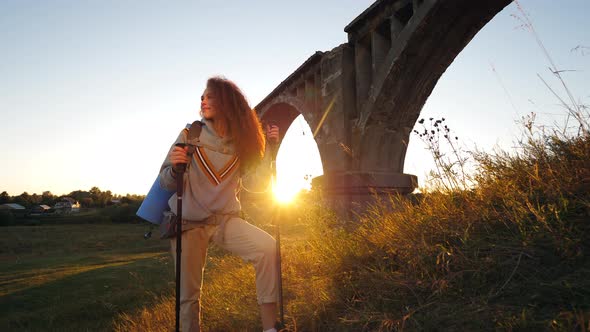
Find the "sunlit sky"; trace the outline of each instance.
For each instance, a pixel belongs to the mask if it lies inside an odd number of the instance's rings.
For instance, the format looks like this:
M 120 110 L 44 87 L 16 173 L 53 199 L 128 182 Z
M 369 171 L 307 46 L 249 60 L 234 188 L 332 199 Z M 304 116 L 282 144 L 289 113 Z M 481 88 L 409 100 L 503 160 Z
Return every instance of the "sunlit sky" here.
M 150 187 L 169 147 L 182 127 L 197 118 L 200 96 L 208 77 L 220 74 L 236 82 L 244 91 L 253 107 L 317 50 L 327 51 L 348 40 L 343 28 L 374 1 L 368 0 L 270 1 L 38 1 L 4 0 L 0 3 L 0 139 L 0 190 L 15 196 L 25 191 L 31 194 L 49 190 L 56 195 L 78 190 L 87 190 L 94 186 L 120 194 L 146 194 Z M 534 110 L 544 122 L 563 121 L 564 113 L 536 75 L 540 73 L 557 87 L 547 68 L 548 64 L 534 39 L 512 15 L 519 14 L 512 3 L 485 27 L 447 69 L 421 113 L 425 117 L 444 117 L 465 146 L 490 150 L 496 145 L 509 148 L 521 129 L 514 121 Z M 563 73 L 570 87 L 581 101 L 589 103 L 590 29 L 587 23 L 590 0 L 521 0 L 521 4 L 529 14 L 543 42 L 560 69 L 575 70 Z M 433 166 L 432 159 L 418 138 L 412 135 L 406 157 L 404 172 L 417 175 L 420 183 Z M 303 152 L 296 149 L 288 150 L 286 141 L 279 154 L 279 159 L 300 160 Z M 314 166 L 297 166 L 302 175 L 317 172 Z M 572 51 L 578 45 L 585 47 Z

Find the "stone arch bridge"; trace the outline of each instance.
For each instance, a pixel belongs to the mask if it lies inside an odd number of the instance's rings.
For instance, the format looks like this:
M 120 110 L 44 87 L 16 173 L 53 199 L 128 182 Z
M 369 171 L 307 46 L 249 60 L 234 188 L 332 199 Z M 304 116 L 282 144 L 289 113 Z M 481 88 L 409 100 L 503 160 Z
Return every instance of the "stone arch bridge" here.
M 423 106 L 441 75 L 479 30 L 512 0 L 378 0 L 343 29 L 348 35 L 348 41 L 327 52 L 317 51 L 261 101 L 255 108 L 263 122 L 276 121 L 283 135 L 296 117 L 302 114 L 312 130 L 320 152 L 325 175 L 313 181 L 330 200 L 348 211 L 352 202 L 365 202 L 374 193 L 398 192 L 404 194 L 412 192 L 417 186 L 417 176 L 403 173 L 404 160 L 411 132 Z

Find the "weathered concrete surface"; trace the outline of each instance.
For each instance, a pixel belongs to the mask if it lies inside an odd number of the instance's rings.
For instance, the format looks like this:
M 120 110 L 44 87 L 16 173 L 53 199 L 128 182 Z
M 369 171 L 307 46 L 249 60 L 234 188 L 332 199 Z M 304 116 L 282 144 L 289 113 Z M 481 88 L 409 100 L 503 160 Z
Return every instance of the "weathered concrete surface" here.
M 349 41 L 327 52 L 316 52 L 255 107 L 263 121 L 276 121 L 284 134 L 294 119 L 302 113 L 315 135 L 324 168 L 324 177 L 314 180 L 314 185 L 320 186 L 326 198 L 341 210 L 350 210 L 352 206 L 361 206 L 369 200 L 371 195 L 395 192 L 405 194 L 412 192 L 418 186 L 416 176 L 403 173 L 404 160 L 411 132 L 423 106 L 441 75 L 478 31 L 512 0 L 378 0 L 345 27 Z

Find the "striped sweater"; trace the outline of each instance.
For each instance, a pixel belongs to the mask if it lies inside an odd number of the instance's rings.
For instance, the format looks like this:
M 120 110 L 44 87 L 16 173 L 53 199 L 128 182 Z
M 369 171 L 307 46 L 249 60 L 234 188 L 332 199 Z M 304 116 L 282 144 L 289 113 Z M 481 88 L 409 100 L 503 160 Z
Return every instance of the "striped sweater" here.
M 258 187 L 268 188 L 271 172 L 271 162 L 270 153 L 266 153 L 261 163 L 257 169 L 245 174 L 240 173 L 240 162 L 235 153 L 233 141 L 218 136 L 214 130 L 211 121 L 202 118 L 203 125 L 201 133 L 198 139 L 187 142 L 188 129 L 184 127 L 170 148 L 166 157 L 160 169 L 160 187 L 172 191 L 176 191 L 176 180 L 170 159 L 170 154 L 176 143 L 188 143 L 197 146 L 192 158 L 188 165 L 184 180 L 184 192 L 182 210 L 184 220 L 202 220 L 213 214 L 239 214 L 241 207 L 237 194 L 241 178 L 247 183 L 263 182 L 263 185 Z M 168 202 L 171 211 L 177 214 L 177 196 L 175 192 Z

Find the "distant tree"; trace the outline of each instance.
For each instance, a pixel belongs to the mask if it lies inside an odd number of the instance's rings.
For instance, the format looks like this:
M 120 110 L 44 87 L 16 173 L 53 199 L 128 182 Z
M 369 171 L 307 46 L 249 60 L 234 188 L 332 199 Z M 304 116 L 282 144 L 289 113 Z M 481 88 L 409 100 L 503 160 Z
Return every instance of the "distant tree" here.
M 32 205 L 36 205 L 41 204 L 42 198 L 42 197 L 35 193 L 34 192 L 31 196 L 30 194 L 29 200 Z
M 42 193 L 41 200 L 41 204 L 44 204 L 52 206 L 56 203 L 57 199 L 57 197 L 53 195 L 50 191 L 45 191 Z
M 90 198 L 91 196 L 89 192 L 85 191 L 77 190 L 78 191 L 74 191 L 69 194 L 68 197 L 70 197 L 74 199 L 82 204 L 82 200 L 85 198 Z
M 97 187 L 96 186 L 92 187 L 89 191 L 90 195 L 94 198 L 99 196 L 101 192 L 101 190 Z
M 106 193 L 101 191 L 97 186 L 91 188 L 89 192 L 93 201 L 95 206 L 98 207 L 103 207 L 105 206 L 107 201 L 106 197 Z
M 110 204 L 113 199 L 121 200 L 122 203 L 135 204 L 140 204 L 145 197 L 145 195 L 125 194 L 127 195 L 116 194 L 109 190 L 101 191 L 99 187 L 94 186 L 88 191 L 78 190 L 70 192 L 69 194 L 59 196 L 52 194 L 50 190 L 43 191 L 41 195 L 34 193 L 32 195 L 25 191 L 21 194 L 17 196 L 11 196 L 5 191 L 0 192 L 0 204 L 11 203 L 16 203 L 24 206 L 29 209 L 32 205 L 41 204 L 52 206 L 65 197 L 70 197 L 79 202 L 84 207 L 105 207 Z
M 79 201 L 82 207 L 92 207 L 94 206 L 94 202 L 92 198 L 90 197 L 85 197 L 79 200 Z
M 112 194 L 110 190 L 106 190 L 108 191 L 102 192 L 99 195 L 99 201 L 96 203 L 101 207 L 105 207 L 110 201 L 112 197 Z
M 30 196 L 26 191 L 20 195 L 15 197 L 14 200 L 15 203 L 22 205 L 26 207 L 31 207 Z
M 4 190 L 1 194 L 0 192 L 0 204 L 10 203 L 12 200 L 11 196 L 5 191 Z
M 133 203 L 137 204 L 142 202 L 145 196 L 144 195 L 126 194 L 125 196 L 121 198 L 121 203 Z

